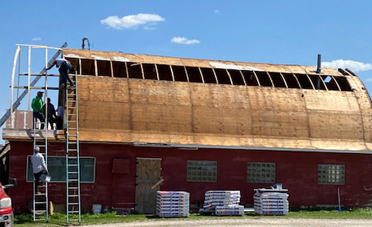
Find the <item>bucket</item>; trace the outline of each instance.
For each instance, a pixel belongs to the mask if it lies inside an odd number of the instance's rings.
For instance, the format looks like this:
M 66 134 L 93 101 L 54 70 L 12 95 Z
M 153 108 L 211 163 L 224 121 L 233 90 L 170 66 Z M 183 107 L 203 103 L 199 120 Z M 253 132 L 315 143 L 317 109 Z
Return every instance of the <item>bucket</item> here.
M 92 209 L 93 214 L 97 214 L 101 213 L 102 209 L 102 205 L 100 204 L 93 204 Z

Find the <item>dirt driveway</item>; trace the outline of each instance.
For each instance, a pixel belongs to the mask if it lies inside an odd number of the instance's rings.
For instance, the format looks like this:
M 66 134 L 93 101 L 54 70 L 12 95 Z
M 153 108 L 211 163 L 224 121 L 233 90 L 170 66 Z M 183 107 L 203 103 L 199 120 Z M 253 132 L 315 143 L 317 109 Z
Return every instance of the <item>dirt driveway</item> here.
M 372 227 L 372 220 L 350 220 L 308 219 L 234 219 L 228 218 L 230 219 L 210 220 L 206 219 L 200 220 L 186 220 L 178 221 L 177 219 L 156 221 L 151 220 L 147 221 L 137 222 L 98 225 L 104 227 L 192 227 L 213 227 L 226 227 L 224 226 L 233 227 L 240 227 L 244 226 L 251 227 L 307 227 Z M 97 227 L 97 225 L 89 225 L 89 227 Z

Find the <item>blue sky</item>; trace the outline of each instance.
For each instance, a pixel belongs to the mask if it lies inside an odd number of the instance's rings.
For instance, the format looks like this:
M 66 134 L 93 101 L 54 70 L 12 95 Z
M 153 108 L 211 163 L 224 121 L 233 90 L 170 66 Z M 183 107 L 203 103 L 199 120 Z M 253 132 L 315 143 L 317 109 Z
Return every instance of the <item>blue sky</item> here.
M 232 0 L 192 0 L 182 1 L 178 0 L 94 1 L 18 1 L 2 0 L 0 6 L 0 118 L 9 107 L 10 91 L 9 87 L 16 43 L 38 44 L 58 47 L 66 41 L 70 48 L 81 48 L 81 38 L 87 36 L 93 45 L 92 50 L 112 51 L 182 57 L 282 64 L 316 65 L 316 55 L 322 53 L 322 59 L 327 65 L 335 67 L 339 66 L 352 68 L 361 78 L 370 92 L 372 91 L 372 46 L 372 1 L 366 0 L 345 1 L 341 0 L 278 0 L 274 1 Z M 35 67 L 35 73 L 41 70 Z M 331 63 L 334 59 L 340 61 Z

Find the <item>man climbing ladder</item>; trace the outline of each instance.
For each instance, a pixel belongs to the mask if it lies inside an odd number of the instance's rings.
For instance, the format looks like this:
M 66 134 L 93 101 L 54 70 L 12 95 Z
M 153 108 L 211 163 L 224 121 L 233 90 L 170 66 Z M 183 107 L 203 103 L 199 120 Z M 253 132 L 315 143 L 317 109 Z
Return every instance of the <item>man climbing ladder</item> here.
M 45 70 L 47 70 L 51 69 L 54 65 L 58 68 L 59 68 L 60 77 L 62 78 L 62 82 L 65 86 L 66 87 L 67 80 L 68 80 L 71 86 L 75 86 L 75 84 L 71 79 L 69 76 L 69 74 L 74 72 L 75 70 L 71 63 L 68 60 L 60 58 L 54 61 L 51 66 L 50 66 Z

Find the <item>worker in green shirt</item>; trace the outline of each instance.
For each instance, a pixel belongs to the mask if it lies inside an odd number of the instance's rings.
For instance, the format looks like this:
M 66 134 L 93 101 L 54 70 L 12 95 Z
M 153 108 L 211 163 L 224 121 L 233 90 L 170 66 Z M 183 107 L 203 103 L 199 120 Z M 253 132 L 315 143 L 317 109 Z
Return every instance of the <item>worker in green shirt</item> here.
M 32 106 L 33 112 L 33 127 L 35 127 L 35 119 L 39 119 L 40 123 L 41 121 L 41 125 L 40 129 L 42 129 L 44 128 L 44 124 L 43 107 L 43 99 L 42 101 L 43 92 L 39 91 L 38 90 L 37 95 L 32 101 L 31 108 Z

